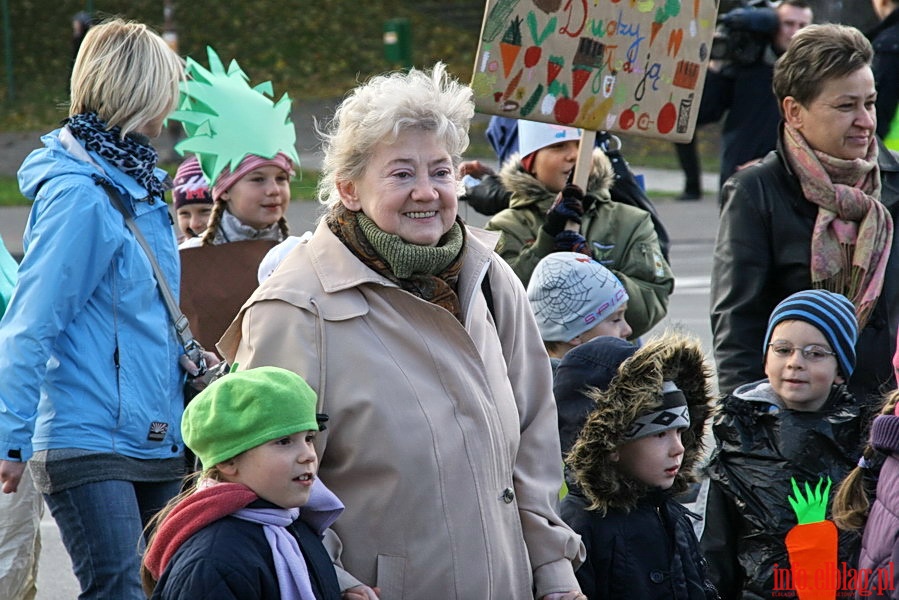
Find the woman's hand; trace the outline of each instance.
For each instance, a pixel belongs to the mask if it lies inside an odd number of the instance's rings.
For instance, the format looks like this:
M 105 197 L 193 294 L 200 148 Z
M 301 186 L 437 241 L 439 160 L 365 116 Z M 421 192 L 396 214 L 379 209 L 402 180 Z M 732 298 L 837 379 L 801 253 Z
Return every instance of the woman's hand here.
M 2 492 L 5 494 L 16 492 L 20 481 L 26 466 L 26 462 L 14 461 L 0 460 L 0 485 L 2 485 Z
M 342 600 L 377 600 L 380 596 L 380 591 L 377 587 L 373 588 L 363 585 L 362 585 L 349 588 L 342 593 Z
M 566 592 L 561 592 L 551 593 L 543 596 L 541 600 L 587 600 L 587 596 L 577 590 Z
M 186 372 L 192 377 L 196 377 L 201 374 L 198 365 L 187 356 L 187 354 L 182 354 L 179 358 L 179 363 Z M 213 367 L 221 362 L 221 359 L 214 353 L 203 349 L 202 352 L 203 359 L 205 359 L 205 364 L 206 370 Z

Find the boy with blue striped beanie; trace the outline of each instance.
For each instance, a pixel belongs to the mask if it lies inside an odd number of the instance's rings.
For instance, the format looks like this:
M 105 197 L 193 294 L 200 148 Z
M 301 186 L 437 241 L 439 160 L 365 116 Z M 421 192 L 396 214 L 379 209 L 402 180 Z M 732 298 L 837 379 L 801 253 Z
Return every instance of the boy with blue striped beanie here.
M 779 303 L 770 315 L 764 343 L 763 352 L 769 354 L 772 348 L 772 337 L 777 326 L 786 321 L 802 321 L 816 328 L 825 337 L 839 368 L 841 379 L 848 380 L 855 368 L 856 356 L 855 346 L 858 338 L 858 325 L 853 304 L 844 295 L 824 290 L 805 290 L 793 294 Z
M 831 506 L 824 487 L 835 491 L 854 467 L 866 440 L 867 427 L 881 402 L 854 396 L 845 384 L 855 369 L 858 325 L 853 304 L 843 295 L 824 290 L 803 290 L 787 297 L 775 307 L 770 316 L 762 350 L 766 379 L 743 384 L 722 400 L 712 429 L 717 444 L 707 469 L 708 479 L 703 485 L 705 506 L 695 506 L 705 515 L 700 541 L 704 555 L 708 558 L 713 581 L 723 598 L 750 597 L 770 597 L 781 583 L 780 575 L 789 570 L 785 538 L 800 521 L 792 506 L 794 487 L 815 489 L 820 498 L 821 520 L 830 518 Z M 854 532 L 839 532 L 829 556 L 833 565 L 854 565 L 858 554 L 860 537 Z

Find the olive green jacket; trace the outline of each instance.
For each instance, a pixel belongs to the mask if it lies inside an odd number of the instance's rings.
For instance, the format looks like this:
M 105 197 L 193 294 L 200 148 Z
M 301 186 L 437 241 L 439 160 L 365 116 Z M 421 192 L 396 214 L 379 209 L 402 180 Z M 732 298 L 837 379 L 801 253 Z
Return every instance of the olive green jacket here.
M 646 333 L 666 315 L 669 297 L 674 287 L 674 276 L 662 253 L 649 213 L 641 209 L 612 201 L 608 191 L 615 179 L 611 164 L 603 151 L 595 150 L 593 169 L 589 179 L 587 206 L 580 231 L 591 247 L 595 259 L 608 268 L 620 279 L 629 295 L 628 307 L 625 317 L 632 329 L 634 338 Z M 553 237 L 542 229 L 546 212 L 556 197 L 540 181 L 522 169 L 519 158 L 512 157 L 501 170 L 500 177 L 504 185 L 512 194 L 509 207 L 493 216 L 485 227 L 502 233 L 498 252 L 511 266 L 526 286 L 539 260 L 555 251 Z

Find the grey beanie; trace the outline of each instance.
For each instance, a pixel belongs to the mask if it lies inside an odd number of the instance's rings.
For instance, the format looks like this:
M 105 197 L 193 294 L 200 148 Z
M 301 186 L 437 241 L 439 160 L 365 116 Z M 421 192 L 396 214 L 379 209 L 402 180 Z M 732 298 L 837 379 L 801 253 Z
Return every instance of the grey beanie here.
M 629 300 L 628 295 L 622 284 L 615 275 L 601 264 L 581 253 L 569 252 L 557 252 L 544 257 L 535 268 L 527 288 L 527 294 L 543 340 L 554 342 L 567 342 L 587 331 L 608 317 Z

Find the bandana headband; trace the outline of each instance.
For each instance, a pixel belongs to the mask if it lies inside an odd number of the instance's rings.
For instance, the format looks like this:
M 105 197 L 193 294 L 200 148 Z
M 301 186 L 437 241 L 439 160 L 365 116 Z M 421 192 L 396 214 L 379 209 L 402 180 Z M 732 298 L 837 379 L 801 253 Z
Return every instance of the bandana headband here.
M 688 428 L 691 422 L 686 399 L 682 391 L 671 381 L 664 381 L 661 395 L 662 405 L 660 409 L 638 417 L 624 435 L 625 441 L 633 441 L 672 429 Z

